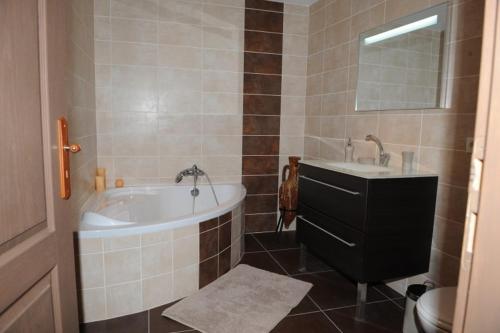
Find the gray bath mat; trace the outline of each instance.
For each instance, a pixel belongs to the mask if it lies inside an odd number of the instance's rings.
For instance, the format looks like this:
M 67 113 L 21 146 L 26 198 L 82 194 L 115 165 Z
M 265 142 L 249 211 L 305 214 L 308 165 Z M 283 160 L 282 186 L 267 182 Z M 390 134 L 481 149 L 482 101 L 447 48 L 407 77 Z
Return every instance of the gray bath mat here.
M 239 265 L 221 277 L 192 295 L 182 300 L 164 311 L 162 315 L 205 333 L 263 333 L 270 332 L 293 308 L 297 306 L 311 288 L 312 284 L 281 275 L 262 270 L 246 265 Z

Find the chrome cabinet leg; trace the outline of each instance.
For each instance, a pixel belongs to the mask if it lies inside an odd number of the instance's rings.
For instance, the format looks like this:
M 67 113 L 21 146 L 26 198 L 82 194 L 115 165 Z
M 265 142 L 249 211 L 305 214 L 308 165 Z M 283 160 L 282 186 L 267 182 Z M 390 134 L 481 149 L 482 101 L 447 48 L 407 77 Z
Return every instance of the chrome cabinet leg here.
M 358 281 L 357 288 L 356 317 L 354 318 L 358 321 L 363 321 L 365 318 L 365 312 L 367 297 L 367 287 L 368 287 L 367 283 L 359 283 Z
M 306 272 L 307 258 L 307 246 L 302 243 L 300 243 L 300 254 L 299 271 L 302 272 Z

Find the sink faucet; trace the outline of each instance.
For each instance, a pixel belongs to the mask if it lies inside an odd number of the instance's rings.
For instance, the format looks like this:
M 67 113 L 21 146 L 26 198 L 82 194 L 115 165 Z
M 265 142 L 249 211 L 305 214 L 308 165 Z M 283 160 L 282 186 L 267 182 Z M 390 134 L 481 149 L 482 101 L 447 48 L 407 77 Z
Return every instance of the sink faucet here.
M 384 166 L 388 166 L 388 165 L 390 158 L 390 154 L 385 152 L 381 143 L 380 139 L 375 136 L 371 134 L 370 134 L 366 136 L 365 140 L 368 141 L 372 141 L 376 143 L 378 147 L 379 151 L 379 165 Z

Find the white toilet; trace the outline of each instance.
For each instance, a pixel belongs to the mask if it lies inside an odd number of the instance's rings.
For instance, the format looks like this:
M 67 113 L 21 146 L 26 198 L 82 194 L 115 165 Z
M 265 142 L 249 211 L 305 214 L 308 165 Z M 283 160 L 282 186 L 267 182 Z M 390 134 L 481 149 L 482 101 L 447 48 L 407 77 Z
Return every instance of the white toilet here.
M 456 298 L 457 287 L 444 287 L 430 290 L 424 294 L 418 299 L 416 307 L 417 311 L 418 321 L 421 325 L 421 327 L 425 333 L 447 333 L 452 332 L 452 327 Z

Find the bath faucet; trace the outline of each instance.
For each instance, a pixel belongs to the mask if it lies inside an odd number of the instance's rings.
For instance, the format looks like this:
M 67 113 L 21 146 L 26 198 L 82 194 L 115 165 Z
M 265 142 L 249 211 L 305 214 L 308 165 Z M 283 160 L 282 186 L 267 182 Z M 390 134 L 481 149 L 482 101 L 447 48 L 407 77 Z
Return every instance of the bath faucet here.
M 379 151 L 379 165 L 384 166 L 388 166 L 388 165 L 390 158 L 390 154 L 385 152 L 381 143 L 380 139 L 375 136 L 371 134 L 370 134 L 366 136 L 365 140 L 368 141 L 372 141 L 376 143 L 378 147 Z
M 175 179 L 175 183 L 180 183 L 185 176 L 193 176 L 196 185 L 197 181 L 197 180 L 199 176 L 204 176 L 205 172 L 202 170 L 198 168 L 196 164 L 195 164 L 190 168 L 188 168 L 183 170 L 178 173 Z
M 219 206 L 219 202 L 214 188 L 210 179 L 207 173 L 202 170 L 198 168 L 195 163 L 191 168 L 184 169 L 178 173 L 175 179 L 175 183 L 180 183 L 185 176 L 193 176 L 194 182 L 194 187 L 190 192 L 194 200 L 200 193 L 199 189 L 197 187 L 198 177 L 202 176 L 206 177 L 213 194 L 217 206 Z M 193 215 L 194 213 L 194 203 L 193 205 Z

